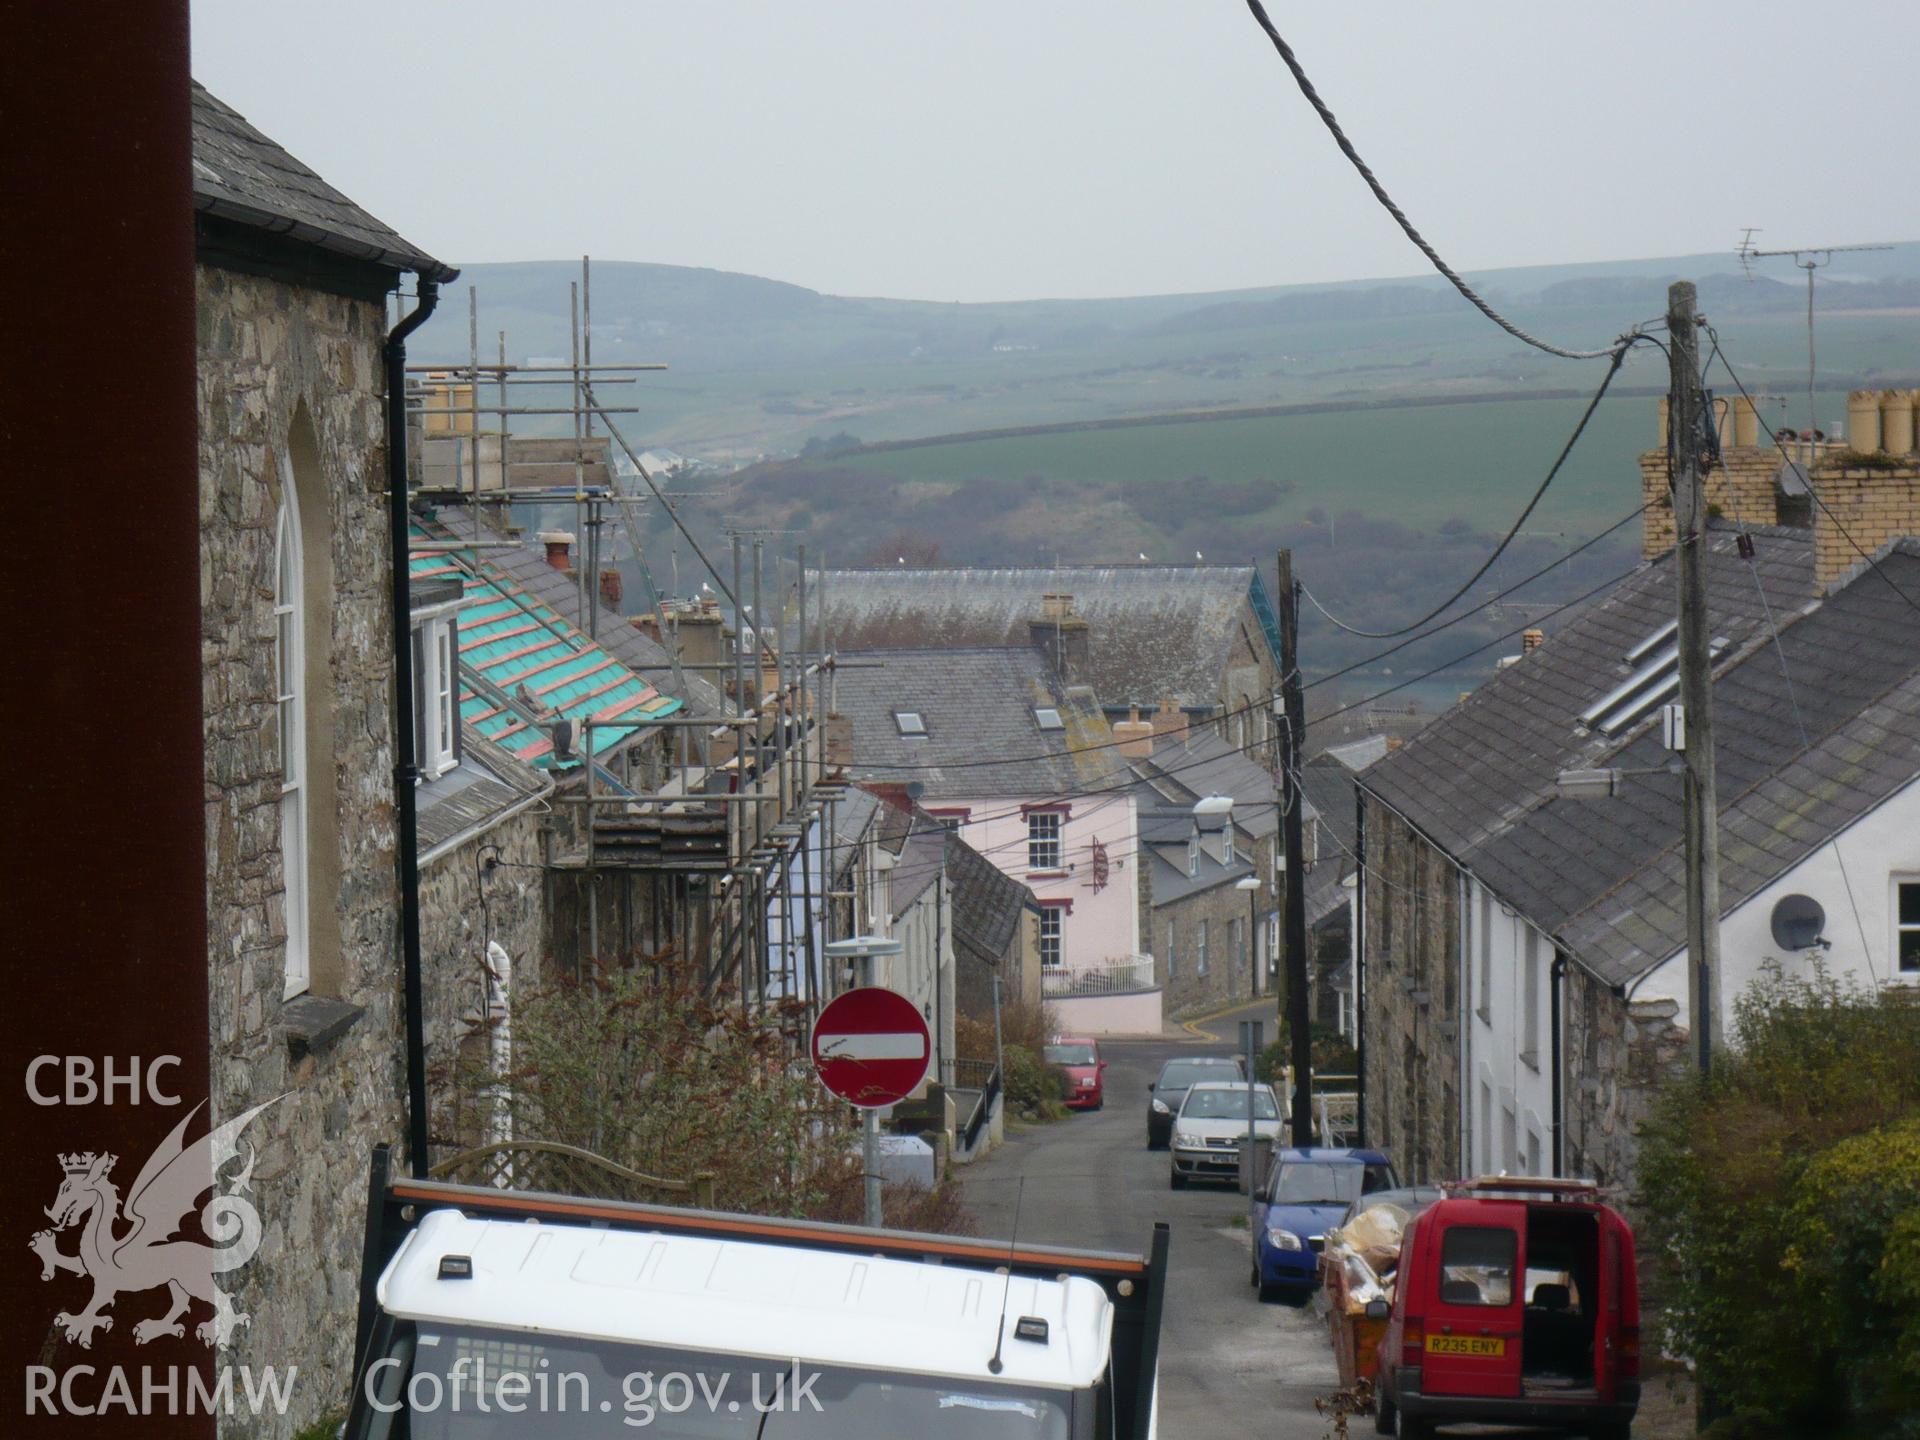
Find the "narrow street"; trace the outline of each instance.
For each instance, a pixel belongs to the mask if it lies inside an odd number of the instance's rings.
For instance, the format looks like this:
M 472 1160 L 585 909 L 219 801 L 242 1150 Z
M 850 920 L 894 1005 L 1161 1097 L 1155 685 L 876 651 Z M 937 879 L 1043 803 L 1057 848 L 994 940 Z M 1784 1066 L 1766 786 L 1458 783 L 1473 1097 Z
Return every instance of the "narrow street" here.
M 1230 1053 L 1230 1043 L 1172 1039 L 1101 1042 L 1108 1061 L 1105 1108 L 1047 1125 L 1009 1129 L 1007 1144 L 958 1175 L 983 1234 L 1002 1236 L 1012 1232 L 1017 1207 L 1019 1238 L 1096 1248 L 1142 1252 L 1157 1219 L 1171 1222 L 1170 1280 L 1160 1358 L 1160 1434 L 1191 1440 L 1259 1435 L 1282 1440 L 1317 1440 L 1331 1429 L 1314 1410 L 1313 1399 L 1336 1389 L 1337 1378 L 1325 1324 L 1312 1308 L 1259 1303 L 1248 1281 L 1249 1257 L 1243 1195 L 1224 1187 L 1168 1188 L 1168 1154 L 1145 1148 L 1146 1089 L 1167 1057 L 1191 1053 Z M 1208 1023 L 1215 1034 L 1232 1035 L 1236 1015 Z M 1272 1022 L 1268 1001 L 1257 1012 Z

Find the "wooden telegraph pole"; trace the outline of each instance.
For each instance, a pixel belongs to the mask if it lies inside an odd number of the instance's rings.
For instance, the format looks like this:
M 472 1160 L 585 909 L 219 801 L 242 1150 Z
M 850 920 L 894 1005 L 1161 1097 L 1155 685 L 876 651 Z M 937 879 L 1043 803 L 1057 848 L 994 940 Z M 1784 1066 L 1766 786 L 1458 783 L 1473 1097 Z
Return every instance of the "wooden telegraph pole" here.
M 1290 1034 L 1290 1062 L 1294 1083 L 1290 1117 L 1292 1143 L 1297 1146 L 1313 1144 L 1309 976 L 1306 927 L 1303 819 L 1304 791 L 1299 780 L 1305 745 L 1304 709 L 1298 654 L 1298 587 L 1294 579 L 1290 548 L 1278 551 L 1278 597 L 1281 646 L 1282 744 L 1282 836 L 1285 880 L 1283 928 L 1286 985 L 1282 1018 Z
M 1678 674 L 1685 729 L 1683 777 L 1688 950 L 1691 963 L 1690 1009 L 1700 1075 L 1708 1076 L 1718 1035 L 1720 910 L 1716 788 L 1711 702 L 1711 663 L 1704 550 L 1707 539 L 1703 477 L 1700 469 L 1707 409 L 1699 375 L 1695 285 L 1684 281 L 1670 285 L 1667 320 L 1670 351 L 1669 446 L 1678 584 Z

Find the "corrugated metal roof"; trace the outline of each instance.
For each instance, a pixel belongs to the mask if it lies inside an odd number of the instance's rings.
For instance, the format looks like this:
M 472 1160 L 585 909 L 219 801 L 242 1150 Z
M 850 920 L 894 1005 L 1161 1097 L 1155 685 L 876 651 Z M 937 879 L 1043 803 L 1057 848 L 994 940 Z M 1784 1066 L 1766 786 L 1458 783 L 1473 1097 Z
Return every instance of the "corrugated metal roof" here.
M 458 576 L 467 602 L 459 618 L 462 719 L 487 739 L 501 745 L 521 761 L 557 771 L 572 770 L 579 762 L 557 760 L 548 727 L 557 719 L 632 720 L 635 726 L 593 730 L 593 754 L 602 756 L 627 741 L 641 726 L 679 711 L 683 702 L 666 696 L 554 611 L 483 561 L 474 567 L 446 552 L 415 552 L 410 558 L 410 579 Z M 584 751 L 585 733 L 576 728 L 575 750 Z

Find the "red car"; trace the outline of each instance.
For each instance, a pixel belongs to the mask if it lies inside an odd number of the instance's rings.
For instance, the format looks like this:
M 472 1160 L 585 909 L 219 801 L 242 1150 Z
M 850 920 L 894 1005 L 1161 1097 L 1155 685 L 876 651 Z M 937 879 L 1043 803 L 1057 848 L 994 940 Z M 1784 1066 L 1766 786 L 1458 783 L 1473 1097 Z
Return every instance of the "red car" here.
M 1091 1038 L 1060 1036 L 1044 1047 L 1042 1056 L 1046 1062 L 1063 1070 L 1067 1076 L 1067 1092 L 1063 1101 L 1071 1109 L 1101 1109 L 1104 1103 L 1104 1073 L 1108 1063 L 1100 1057 L 1097 1042 Z
M 1417 1215 L 1404 1241 L 1387 1331 L 1378 1351 L 1376 1428 L 1407 1440 L 1430 1440 L 1437 1425 L 1459 1422 L 1562 1427 L 1602 1440 L 1626 1440 L 1640 1394 L 1640 1320 L 1633 1235 L 1622 1216 L 1603 1203 L 1589 1181 L 1491 1177 L 1443 1186 L 1447 1196 Z

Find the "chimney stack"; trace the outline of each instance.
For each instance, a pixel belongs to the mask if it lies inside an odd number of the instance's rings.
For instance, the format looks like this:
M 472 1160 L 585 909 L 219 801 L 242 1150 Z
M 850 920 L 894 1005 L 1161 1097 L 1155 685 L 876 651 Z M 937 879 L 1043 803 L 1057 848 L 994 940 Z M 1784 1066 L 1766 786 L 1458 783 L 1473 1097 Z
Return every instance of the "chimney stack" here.
M 1043 596 L 1040 616 L 1029 621 L 1030 641 L 1046 658 L 1053 670 L 1069 684 L 1086 684 L 1089 659 L 1090 625 L 1075 612 L 1073 595 L 1067 593 L 1049 592 Z
M 1522 655 L 1529 654 L 1544 642 L 1545 637 L 1544 631 L 1538 628 L 1529 628 L 1523 632 L 1522 640 L 1523 644 Z
M 624 592 L 623 576 L 617 568 L 605 568 L 599 574 L 599 592 L 602 605 L 617 614 L 621 612 Z
M 1880 395 L 1880 448 L 1892 456 L 1904 456 L 1913 452 L 1915 443 L 1914 396 L 1909 390 L 1886 390 Z
M 675 619 L 683 663 L 692 666 L 714 667 L 724 664 L 729 658 L 726 642 L 726 625 L 715 601 L 681 606 Z M 716 684 L 720 683 L 718 676 L 711 676 Z
M 576 537 L 570 532 L 560 531 L 543 531 L 538 533 L 536 538 L 545 546 L 548 565 L 558 571 L 567 572 L 571 567 L 570 551 Z
M 1132 758 L 1147 758 L 1151 756 L 1156 732 L 1155 724 L 1151 719 L 1142 720 L 1138 706 L 1130 708 L 1129 719 L 1114 724 L 1111 729 L 1118 754 Z
M 1151 718 L 1155 737 L 1166 735 L 1177 740 L 1185 736 L 1189 727 L 1189 717 L 1170 699 L 1163 699 L 1155 713 Z

